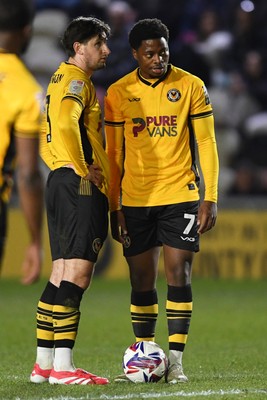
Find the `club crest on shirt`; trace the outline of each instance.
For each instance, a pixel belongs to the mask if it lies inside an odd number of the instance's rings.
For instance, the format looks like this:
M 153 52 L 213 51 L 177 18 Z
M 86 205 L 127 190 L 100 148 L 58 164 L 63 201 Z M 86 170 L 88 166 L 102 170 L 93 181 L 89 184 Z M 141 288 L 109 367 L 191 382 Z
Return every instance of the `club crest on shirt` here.
M 73 94 L 77 94 L 76 95 L 80 94 L 83 88 L 84 84 L 84 82 L 80 80 L 72 80 L 69 87 L 69 92 Z
M 174 88 L 172 89 L 170 89 L 167 93 L 167 97 L 169 101 L 174 102 L 178 101 L 181 97 L 181 95 L 180 91 Z

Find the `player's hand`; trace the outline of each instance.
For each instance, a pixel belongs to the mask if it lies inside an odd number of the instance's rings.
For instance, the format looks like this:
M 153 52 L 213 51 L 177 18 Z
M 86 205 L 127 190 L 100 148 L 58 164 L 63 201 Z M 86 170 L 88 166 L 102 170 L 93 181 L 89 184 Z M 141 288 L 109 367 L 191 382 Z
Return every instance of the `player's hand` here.
M 199 208 L 198 215 L 198 219 L 197 223 L 198 227 L 198 234 L 202 234 L 208 231 L 213 228 L 216 222 L 217 216 L 217 204 L 213 202 L 209 201 L 203 201 Z
M 21 283 L 25 285 L 29 285 L 34 283 L 38 281 L 40 277 L 42 268 L 42 250 L 40 245 L 38 244 L 32 243 L 27 247 L 22 267 L 22 271 L 23 277 L 22 275 Z
M 110 213 L 110 219 L 111 231 L 113 239 L 114 239 L 120 243 L 124 244 L 128 233 L 125 221 L 125 218 L 123 213 L 122 210 L 117 210 L 119 211 L 114 211 Z
M 86 175 L 85 179 L 89 180 L 93 183 L 99 188 L 101 188 L 103 184 L 104 178 L 101 167 L 96 164 L 93 164 L 88 167 L 89 171 L 87 177 Z

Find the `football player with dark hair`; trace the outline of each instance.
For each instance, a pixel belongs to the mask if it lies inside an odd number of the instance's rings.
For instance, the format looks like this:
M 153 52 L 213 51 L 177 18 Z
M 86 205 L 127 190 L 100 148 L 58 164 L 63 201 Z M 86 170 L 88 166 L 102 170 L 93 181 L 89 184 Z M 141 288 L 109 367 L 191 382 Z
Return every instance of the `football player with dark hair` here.
M 209 230 L 215 225 L 217 213 L 218 159 L 214 128 L 213 112 L 208 93 L 202 80 L 195 76 L 169 63 L 168 28 L 158 19 L 145 19 L 137 22 L 129 33 L 129 40 L 133 55 L 138 64 L 138 68 L 123 77 L 109 87 L 105 99 L 105 121 L 107 152 L 109 158 L 111 175 L 109 196 L 111 216 L 111 226 L 113 238 L 123 244 L 123 252 L 128 264 L 131 284 L 131 312 L 132 326 L 136 341 L 148 341 L 155 340 L 155 331 L 158 312 L 158 300 L 156 284 L 160 251 L 162 246 L 167 289 L 166 310 L 168 327 L 169 365 L 165 380 L 169 383 L 187 382 L 187 378 L 183 371 L 182 358 L 188 335 L 193 305 L 191 283 L 192 264 L 195 252 L 199 252 L 199 236 Z M 201 204 L 199 188 L 200 175 L 197 163 L 197 149 L 205 186 L 205 192 Z M 127 381 L 126 376 L 118 376 L 115 381 Z
M 39 300 L 37 314 L 37 352 L 36 361 L 30 378 L 31 382 L 38 383 L 49 381 L 50 384 L 78 384 L 82 385 L 97 384 L 103 385 L 108 383 L 107 379 L 75 367 L 73 360 L 73 349 L 78 331 L 80 316 L 80 304 L 84 293 L 90 284 L 99 252 L 106 238 L 108 230 L 108 198 L 109 168 L 107 156 L 104 149 L 101 125 L 101 110 L 91 78 L 94 71 L 105 67 L 110 51 L 106 43 L 111 30 L 108 25 L 96 18 L 90 17 L 79 17 L 70 22 L 66 29 L 62 42 L 68 55 L 68 61 L 61 63 L 56 72 L 52 76 L 47 90 L 46 99 L 45 126 L 41 136 L 41 156 L 51 170 L 46 185 L 46 204 L 52 263 L 52 271 L 48 282 Z

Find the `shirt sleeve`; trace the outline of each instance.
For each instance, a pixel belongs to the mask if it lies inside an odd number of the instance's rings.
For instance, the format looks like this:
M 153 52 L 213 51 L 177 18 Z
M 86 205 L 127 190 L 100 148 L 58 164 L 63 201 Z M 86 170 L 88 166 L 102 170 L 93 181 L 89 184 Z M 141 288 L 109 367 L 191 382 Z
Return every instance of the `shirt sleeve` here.
M 85 177 L 88 173 L 88 167 L 86 162 L 84 156 L 80 134 L 79 124 L 79 120 L 82 112 L 81 103 L 74 98 L 66 97 L 61 103 L 58 119 L 58 125 L 61 136 L 64 143 L 70 159 L 75 168 L 75 172 L 82 177 Z
M 121 209 L 121 182 L 123 174 L 124 156 L 124 122 L 119 112 L 120 108 L 118 104 L 118 99 L 115 93 L 111 89 L 107 94 L 104 101 L 105 117 L 105 128 L 106 150 L 108 156 L 110 168 L 110 177 L 109 196 L 110 212 Z
M 38 138 L 39 136 L 41 124 L 41 112 L 42 94 L 41 90 L 39 91 L 36 90 L 29 93 L 23 104 L 21 109 L 17 117 L 15 124 L 15 132 L 16 136 L 21 137 L 34 138 Z
M 201 171 L 203 176 L 205 189 L 204 200 L 215 202 L 217 202 L 218 196 L 218 184 L 219 164 L 217 148 L 215 136 L 214 125 L 214 120 L 212 115 L 192 120 L 193 127 L 195 134 L 198 147 L 198 151 Z
M 215 202 L 218 200 L 218 185 L 219 165 L 217 148 L 214 125 L 214 120 L 212 107 L 208 92 L 202 80 L 201 81 L 198 77 L 194 82 L 193 86 L 190 118 L 197 143 L 199 160 L 204 182 L 205 193 L 204 194 L 204 200 Z

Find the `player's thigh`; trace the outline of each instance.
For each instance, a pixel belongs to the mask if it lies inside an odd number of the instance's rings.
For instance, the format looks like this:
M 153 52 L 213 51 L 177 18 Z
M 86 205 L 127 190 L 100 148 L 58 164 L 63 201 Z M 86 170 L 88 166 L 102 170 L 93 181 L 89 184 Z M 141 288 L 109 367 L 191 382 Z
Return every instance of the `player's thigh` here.
M 192 266 L 193 258 L 195 253 L 191 251 L 179 249 L 165 245 L 163 245 L 163 252 L 164 266 L 166 279 L 168 284 L 172 286 L 184 286 L 191 283 L 191 278 Z
M 136 291 L 147 291 L 152 290 L 155 288 L 158 270 L 158 263 L 160 251 L 160 247 L 154 247 L 140 254 L 130 257 L 126 257 L 129 268 L 130 278 L 132 288 Z
M 55 260 L 60 258 L 69 259 L 82 259 L 94 262 L 96 261 L 100 250 L 107 235 L 108 227 L 108 207 L 107 198 L 100 192 L 98 188 L 89 181 L 83 180 L 70 169 L 65 168 L 61 168 L 54 173 L 48 180 L 46 198 L 48 222 L 52 259 Z
M 45 194 L 46 211 L 50 244 L 52 259 L 53 261 L 64 258 L 65 251 L 68 246 L 69 235 L 68 231 L 73 229 L 73 235 L 77 229 L 73 225 L 76 221 L 76 214 L 78 195 L 79 178 L 70 168 L 60 168 L 50 172 L 47 180 Z
M 78 251 L 79 258 L 95 262 L 97 261 L 98 255 L 108 234 L 108 201 L 106 197 L 95 185 L 90 182 L 91 188 L 91 195 L 84 194 L 79 196 L 78 201 L 78 211 L 76 245 L 76 251 Z
M 186 250 L 193 252 L 199 252 L 199 235 L 197 232 L 197 219 L 199 204 L 199 202 L 195 202 L 187 202 L 165 206 L 162 210 L 159 218 L 158 219 L 158 237 L 161 242 L 166 245 L 177 249 Z
M 157 239 L 157 223 L 155 219 L 151 215 L 151 207 L 129 207 L 123 206 L 122 209 L 124 215 L 128 233 L 128 237 L 123 249 L 123 253 L 126 258 L 138 255 L 143 253 L 154 247 L 156 247 L 160 244 Z

